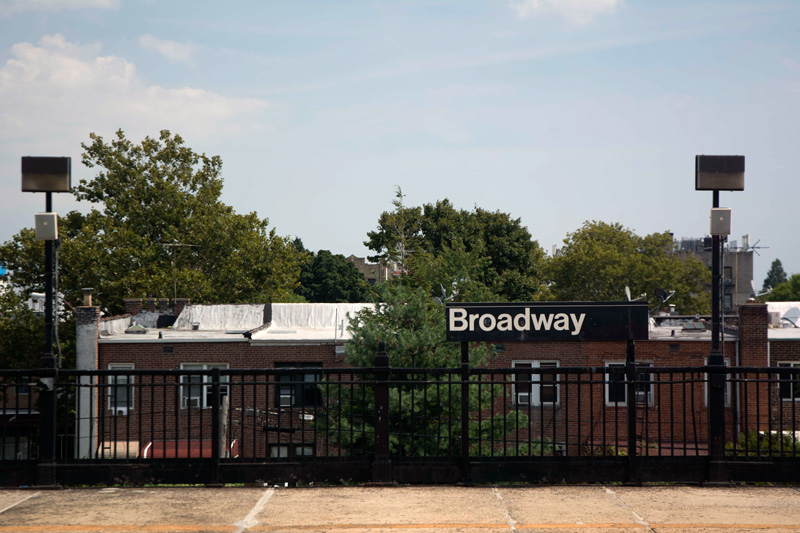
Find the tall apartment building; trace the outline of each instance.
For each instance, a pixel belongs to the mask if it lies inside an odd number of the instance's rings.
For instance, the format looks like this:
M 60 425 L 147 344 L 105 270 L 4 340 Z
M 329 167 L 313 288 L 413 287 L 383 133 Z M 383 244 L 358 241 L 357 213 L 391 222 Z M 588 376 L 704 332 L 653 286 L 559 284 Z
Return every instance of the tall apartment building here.
M 722 296 L 723 300 L 723 312 L 732 313 L 741 305 L 745 304 L 752 295 L 753 289 L 754 258 L 752 249 L 749 243 L 749 235 L 744 235 L 742 241 L 742 246 L 738 248 L 736 240 L 724 244 L 722 256 L 723 284 Z M 681 239 L 678 243 L 678 257 L 686 257 L 691 255 L 701 260 L 707 267 L 711 268 L 713 259 L 711 237 L 697 238 Z

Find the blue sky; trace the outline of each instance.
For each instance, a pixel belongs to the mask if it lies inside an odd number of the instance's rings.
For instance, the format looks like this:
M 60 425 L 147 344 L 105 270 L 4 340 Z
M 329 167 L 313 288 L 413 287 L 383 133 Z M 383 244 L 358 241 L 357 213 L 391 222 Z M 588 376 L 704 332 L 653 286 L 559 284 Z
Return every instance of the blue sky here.
M 519 218 L 547 251 L 588 220 L 618 222 L 642 235 L 670 229 L 677 238 L 703 236 L 708 232 L 711 192 L 694 192 L 693 162 L 695 154 L 744 154 L 747 162 L 745 192 L 722 192 L 720 205 L 733 208 L 733 241 L 748 233 L 758 246 L 755 281 L 759 288 L 772 261 L 780 258 L 788 274 L 800 272 L 798 217 L 800 158 L 800 1 L 507 0 L 503 1 L 254 1 L 0 0 L 0 242 L 33 223 L 33 213 L 44 210 L 43 196 L 20 192 L 19 169 L 21 155 L 72 156 L 74 182 L 94 175 L 80 164 L 81 145 L 92 131 L 108 138 L 120 127 L 136 142 L 165 128 L 182 135 L 193 149 L 223 158 L 224 201 L 241 213 L 255 211 L 282 235 L 299 236 L 309 249 L 364 256 L 366 232 L 375 228 L 380 213 L 391 208 L 395 186 L 401 186 L 409 206 L 449 198 L 458 208 L 500 210 Z M 57 213 L 86 208 L 59 194 L 53 202 Z

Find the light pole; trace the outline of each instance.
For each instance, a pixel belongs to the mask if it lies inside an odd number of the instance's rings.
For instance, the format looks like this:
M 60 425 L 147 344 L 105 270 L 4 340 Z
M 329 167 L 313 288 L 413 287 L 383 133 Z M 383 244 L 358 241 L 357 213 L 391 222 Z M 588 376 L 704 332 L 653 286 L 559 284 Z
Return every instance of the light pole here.
M 731 210 L 719 207 L 719 190 L 740 191 L 744 190 L 745 156 L 721 156 L 697 155 L 696 159 L 695 190 L 709 190 L 713 192 L 710 231 L 712 238 L 712 336 L 711 349 L 708 359 L 710 385 L 709 390 L 709 444 L 710 464 L 709 479 L 713 481 L 724 481 L 726 476 L 724 470 L 724 397 L 725 383 L 724 358 L 721 349 L 722 326 L 721 321 L 721 237 L 730 234 L 731 218 Z
M 43 371 L 40 380 L 40 417 L 39 458 L 37 482 L 38 486 L 55 486 L 56 396 L 54 388 L 57 369 L 56 361 L 53 354 L 53 324 L 54 319 L 53 300 L 53 277 L 54 273 L 53 248 L 54 241 L 58 240 L 57 214 L 52 211 L 52 192 L 71 192 L 71 159 L 67 157 L 22 157 L 21 163 L 22 185 L 22 192 L 44 192 L 46 196 L 45 213 L 36 213 L 36 239 L 45 241 L 45 341 L 44 352 L 40 360 L 40 366 Z

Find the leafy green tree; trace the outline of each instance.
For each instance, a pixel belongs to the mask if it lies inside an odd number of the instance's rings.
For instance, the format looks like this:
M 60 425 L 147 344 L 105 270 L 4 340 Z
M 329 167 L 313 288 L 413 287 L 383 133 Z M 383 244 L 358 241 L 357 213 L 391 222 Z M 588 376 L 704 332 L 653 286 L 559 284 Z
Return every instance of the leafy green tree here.
M 764 280 L 762 290 L 766 291 L 771 288 L 774 288 L 788 280 L 786 272 L 785 272 L 779 259 L 775 259 L 772 263 L 770 268 Z
M 793 274 L 787 281 L 776 286 L 767 298 L 768 301 L 800 301 L 800 274 Z
M 484 295 L 494 295 L 494 299 L 515 301 L 540 299 L 544 294 L 544 287 L 541 282 L 544 253 L 520 220 L 498 211 L 492 212 L 476 207 L 472 211 L 458 210 L 446 199 L 414 208 L 403 206 L 398 188 L 399 200 L 394 201 L 395 211 L 382 213 L 377 230 L 367 234 L 366 246 L 377 253 L 371 260 L 403 260 L 401 271 L 407 275 L 406 283 L 430 289 L 430 295 L 439 296 L 442 286 L 449 287 L 455 285 L 459 293 L 463 294 L 467 288 L 458 289 L 457 285 L 466 284 L 472 293 Z M 429 264 L 438 260 L 438 264 Z
M 76 199 L 94 204 L 88 215 L 73 212 L 60 219 L 60 287 L 69 302 L 80 301 L 80 287 L 94 287 L 97 299 L 112 312 L 121 312 L 124 297 L 172 296 L 177 279 L 178 296 L 190 298 L 196 302 L 282 301 L 291 297 L 297 284 L 302 256 L 287 238 L 281 237 L 254 213 L 240 215 L 219 200 L 222 191 L 221 158 L 197 153 L 185 146 L 183 138 L 163 129 L 157 139 L 146 137 L 139 145 L 128 140 L 120 129 L 109 143 L 96 134 L 90 134 L 91 143 L 83 144 L 83 164 L 98 171 L 95 179 L 82 181 L 74 190 Z M 32 230 L 25 229 L 0 247 L 0 260 L 11 272 L 11 283 L 27 292 L 42 289 L 43 281 L 41 244 L 35 241 Z
M 346 303 L 355 303 L 372 301 L 373 295 L 371 288 L 354 264 L 346 261 L 343 255 L 339 254 L 334 255 L 329 250 L 321 250 L 316 254 L 312 254 L 302 268 L 300 275 L 300 283 L 297 292 L 309 302 Z
M 44 319 L 41 313 L 35 313 L 21 296 L 13 291 L 0 285 L 0 369 L 31 369 L 40 367 L 40 359 L 44 351 Z M 75 327 L 74 316 L 70 309 L 62 311 L 55 321 L 57 342 L 54 346 L 54 352 L 57 358 L 61 354 L 63 368 L 75 368 Z
M 421 245 L 420 221 L 421 215 L 421 208 L 417 207 L 407 208 L 403 203 L 404 196 L 401 188 L 397 186 L 395 198 L 392 203 L 395 209 L 391 212 L 384 212 L 380 215 L 377 229 L 367 233 L 368 240 L 364 242 L 365 246 L 376 252 L 376 255 L 368 256 L 369 261 L 379 261 L 386 265 L 396 263 L 400 268 L 401 273 L 407 271 L 407 262 L 409 255 L 419 250 Z
M 390 451 L 393 456 L 451 456 L 460 454 L 459 441 L 462 421 L 460 406 L 461 385 L 451 382 L 459 379 L 460 345 L 445 341 L 445 315 L 443 306 L 433 302 L 425 290 L 400 284 L 383 284 L 380 299 L 383 303 L 359 313 L 357 321 L 351 322 L 352 341 L 347 344 L 347 362 L 354 367 L 372 367 L 381 341 L 385 342 L 393 373 L 389 398 Z M 364 380 L 353 387 L 357 392 L 333 385 L 329 386 L 328 397 L 338 399 L 338 405 L 329 406 L 328 416 L 320 422 L 333 444 L 356 455 L 371 452 L 374 448 L 374 386 L 371 376 L 364 376 Z M 490 442 L 501 442 L 504 434 L 511 434 L 529 421 L 524 413 L 514 410 L 506 415 L 484 416 L 479 423 L 477 411 L 480 405 L 485 409 L 496 398 L 502 398 L 503 386 L 469 385 L 470 418 L 468 422 L 471 439 L 471 455 L 479 455 L 527 453 L 527 449 L 508 448 L 502 451 L 493 448 Z M 495 356 L 492 346 L 476 345 L 470 349 L 470 365 L 475 366 L 484 364 Z M 428 369 L 456 369 L 454 374 L 434 371 L 412 371 L 407 368 Z M 478 449 L 479 436 L 484 446 Z
M 29 308 L 21 297 L 10 290 L 0 288 L 0 368 L 7 369 L 15 369 L 38 368 L 40 363 L 39 359 L 43 353 L 44 339 L 44 321 L 42 317 L 37 315 Z
M 703 263 L 691 255 L 680 259 L 675 253 L 675 245 L 669 232 L 656 233 L 642 237 L 617 223 L 587 222 L 575 232 L 568 235 L 560 254 L 550 260 L 548 270 L 553 299 L 567 301 L 618 301 L 624 299 L 624 290 L 627 285 L 635 296 L 646 292 L 650 306 L 658 305 L 654 289 L 661 288 L 676 292 L 670 302 L 675 304 L 681 313 L 706 313 L 710 308 L 710 298 L 706 287 L 710 280 L 710 273 Z

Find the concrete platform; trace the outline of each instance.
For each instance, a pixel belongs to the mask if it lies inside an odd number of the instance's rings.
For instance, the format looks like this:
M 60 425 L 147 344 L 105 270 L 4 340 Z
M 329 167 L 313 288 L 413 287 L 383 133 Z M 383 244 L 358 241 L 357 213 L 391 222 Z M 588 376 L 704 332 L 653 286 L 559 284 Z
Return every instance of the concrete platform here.
M 41 490 L 0 490 L 0 532 L 95 532 L 99 531 L 272 532 L 394 532 L 401 531 L 508 532 L 571 531 L 630 532 L 800 531 L 800 487 L 700 487 L 678 486 L 629 487 L 599 486 L 362 487 L 286 488 L 124 488 Z

